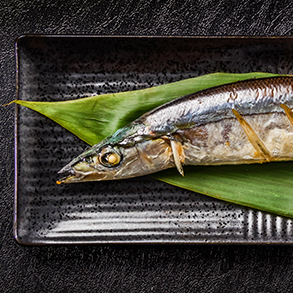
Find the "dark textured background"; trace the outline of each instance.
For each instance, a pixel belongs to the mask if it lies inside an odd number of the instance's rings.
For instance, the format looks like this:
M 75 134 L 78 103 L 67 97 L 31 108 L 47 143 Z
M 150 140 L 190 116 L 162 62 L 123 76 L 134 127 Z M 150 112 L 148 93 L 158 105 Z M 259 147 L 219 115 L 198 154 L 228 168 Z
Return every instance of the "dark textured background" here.
M 13 238 L 14 162 L 14 107 L 1 108 L 0 139 L 1 143 L 0 172 L 1 179 L 0 224 L 0 292 L 7 292 L 293 292 L 293 279 L 292 246 L 163 246 L 58 246 L 26 247 L 18 245 Z M 0 85 L 1 104 L 11 101 L 15 95 L 15 67 L 14 44 L 16 37 L 26 33 L 49 34 L 139 35 L 242 35 L 291 36 L 293 32 L 293 12 L 292 1 L 166 1 L 40 1 L 34 0 L 26 1 L 0 0 L 0 32 L 1 36 L 0 57 L 1 70 Z

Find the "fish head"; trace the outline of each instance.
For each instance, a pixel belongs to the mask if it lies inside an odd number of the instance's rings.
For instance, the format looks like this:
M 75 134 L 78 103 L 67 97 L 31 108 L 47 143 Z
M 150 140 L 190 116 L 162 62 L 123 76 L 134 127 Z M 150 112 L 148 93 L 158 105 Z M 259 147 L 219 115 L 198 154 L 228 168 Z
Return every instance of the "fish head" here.
M 92 181 L 112 180 L 129 178 L 146 175 L 152 173 L 169 168 L 174 166 L 172 152 L 169 141 L 161 137 L 153 138 L 149 137 L 146 139 L 141 136 L 139 140 L 137 136 L 132 141 L 125 144 L 123 144 L 121 140 L 113 144 L 113 138 L 109 138 L 94 146 L 76 158 L 65 167 L 58 172 L 61 173 L 68 172 L 68 176 L 60 180 L 56 183 L 68 183 Z

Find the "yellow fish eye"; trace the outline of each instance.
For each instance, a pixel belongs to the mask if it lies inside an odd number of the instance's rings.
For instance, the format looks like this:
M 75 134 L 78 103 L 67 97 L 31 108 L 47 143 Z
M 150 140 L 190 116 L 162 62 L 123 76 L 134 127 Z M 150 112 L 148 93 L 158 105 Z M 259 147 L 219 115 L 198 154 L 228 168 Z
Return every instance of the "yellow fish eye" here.
M 108 155 L 107 160 L 111 165 L 116 165 L 118 162 L 119 164 L 120 158 L 116 153 L 112 153 Z
M 101 155 L 100 158 L 100 163 L 103 165 L 107 167 L 113 167 L 119 164 L 121 160 L 121 159 L 120 155 L 114 152 L 108 152 L 106 153 Z

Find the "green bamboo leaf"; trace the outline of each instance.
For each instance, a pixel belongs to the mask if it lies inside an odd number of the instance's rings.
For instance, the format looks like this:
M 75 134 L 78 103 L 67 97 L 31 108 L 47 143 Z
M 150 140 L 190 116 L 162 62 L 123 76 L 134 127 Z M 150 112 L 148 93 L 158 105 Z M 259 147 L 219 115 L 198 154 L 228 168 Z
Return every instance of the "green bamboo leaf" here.
M 153 177 L 170 184 L 226 201 L 258 209 L 280 215 L 293 218 L 293 186 L 292 182 L 293 170 L 293 162 L 284 162 L 267 163 L 262 165 L 256 164 L 251 165 L 211 166 L 186 166 L 184 169 L 185 177 L 179 175 L 177 170 L 171 169 L 154 174 Z
M 162 104 L 181 96 L 207 88 L 232 82 L 253 78 L 258 78 L 274 76 L 274 74 L 264 73 L 232 74 L 216 73 L 143 90 L 113 94 L 109 94 L 70 101 L 60 102 L 32 102 L 16 100 L 14 102 L 37 111 L 55 121 L 91 145 L 95 144 L 148 111 Z M 269 163 L 261 165 L 217 166 L 185 166 L 185 177 L 180 176 L 175 168 L 154 174 L 155 178 L 171 184 L 233 203 L 239 204 L 293 218 L 293 188 L 292 184 L 293 168 L 293 162 L 280 163 Z
M 89 144 L 94 145 L 113 133 L 118 129 L 131 122 L 146 112 L 162 104 L 184 95 L 215 86 L 247 79 L 275 76 L 277 74 L 263 73 L 251 73 L 239 74 L 215 73 L 155 87 L 141 90 L 102 95 L 62 102 L 35 102 L 16 100 L 13 102 L 34 110 L 44 115 L 53 120 Z

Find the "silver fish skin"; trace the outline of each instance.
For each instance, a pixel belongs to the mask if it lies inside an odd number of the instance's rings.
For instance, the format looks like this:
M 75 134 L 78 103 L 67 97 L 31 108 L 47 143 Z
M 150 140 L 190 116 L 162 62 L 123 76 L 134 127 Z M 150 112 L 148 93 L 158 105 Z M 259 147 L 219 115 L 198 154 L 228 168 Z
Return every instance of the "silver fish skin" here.
M 58 181 L 58 183 L 64 183 L 122 179 L 145 175 L 176 166 L 178 170 L 184 176 L 183 165 L 208 165 L 260 163 L 293 159 L 293 115 L 291 111 L 293 107 L 293 77 L 289 76 L 268 78 L 248 80 L 224 85 L 197 92 L 177 99 L 161 106 L 145 114 L 128 125 L 118 130 L 112 135 L 83 153 L 63 168 L 59 173 L 68 172 L 68 176 Z

